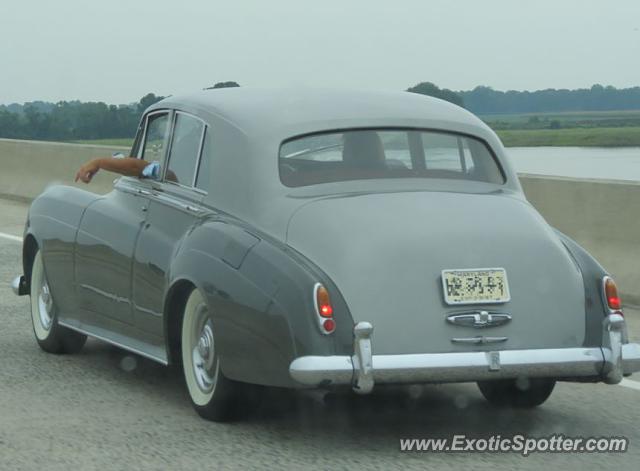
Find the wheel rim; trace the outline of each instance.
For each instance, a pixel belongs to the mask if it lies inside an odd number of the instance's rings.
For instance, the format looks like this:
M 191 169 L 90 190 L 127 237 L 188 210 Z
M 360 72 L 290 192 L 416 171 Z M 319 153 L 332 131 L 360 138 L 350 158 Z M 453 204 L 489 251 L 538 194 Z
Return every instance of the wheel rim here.
M 31 278 L 31 309 L 33 326 L 36 337 L 40 340 L 46 340 L 49 336 L 51 330 L 54 323 L 55 315 L 55 307 L 51 291 L 47 281 L 40 252 L 38 252 L 35 257 L 32 269 Z
M 38 298 L 38 311 L 41 325 L 44 330 L 50 330 L 52 322 L 52 316 L 53 304 L 50 291 L 48 284 L 44 275 L 42 277 L 42 284 Z
M 182 356 L 185 378 L 190 395 L 195 404 L 201 406 L 208 404 L 214 395 L 219 373 L 219 363 L 215 347 L 213 317 L 204 299 L 198 290 L 194 290 L 187 301 L 184 313 L 181 336 L 182 342 Z
M 210 393 L 213 389 L 216 371 L 215 352 L 215 347 L 213 333 L 213 325 L 206 306 L 202 305 L 198 309 L 196 316 L 197 321 L 194 325 L 193 336 L 195 345 L 191 346 L 191 351 L 193 362 L 193 372 L 198 385 L 202 392 L 206 394 Z

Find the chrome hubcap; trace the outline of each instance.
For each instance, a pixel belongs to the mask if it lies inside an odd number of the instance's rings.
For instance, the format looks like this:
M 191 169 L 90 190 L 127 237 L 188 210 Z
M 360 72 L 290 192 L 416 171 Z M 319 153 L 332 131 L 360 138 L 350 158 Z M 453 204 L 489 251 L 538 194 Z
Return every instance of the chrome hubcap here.
M 204 305 L 197 313 L 197 322 L 194 324 L 195 328 L 193 333 L 194 345 L 192 349 L 193 368 L 198 387 L 205 393 L 209 393 L 213 388 L 216 371 L 216 360 L 212 322 Z
M 49 287 L 47 282 L 44 279 L 42 285 L 38 299 L 39 315 L 41 324 L 44 329 L 48 331 L 51 326 L 52 320 L 52 315 L 53 303 Z

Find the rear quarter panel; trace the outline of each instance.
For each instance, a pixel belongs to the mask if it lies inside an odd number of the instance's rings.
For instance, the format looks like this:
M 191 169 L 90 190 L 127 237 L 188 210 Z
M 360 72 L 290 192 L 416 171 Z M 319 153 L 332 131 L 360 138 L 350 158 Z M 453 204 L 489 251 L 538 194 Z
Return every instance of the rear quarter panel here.
M 351 354 L 353 322 L 339 293 L 326 277 L 295 254 L 288 252 L 283 246 L 237 224 L 219 220 L 210 220 L 194 229 L 176 257 L 171 274 L 171 285 L 183 280 L 189 280 L 201 290 L 214 314 L 215 324 L 215 340 L 224 374 L 233 379 L 252 383 L 279 386 L 293 386 L 288 371 L 290 362 L 298 356 L 313 354 L 320 355 Z M 317 281 L 323 282 L 332 291 L 337 329 L 332 336 L 321 335 L 317 325 L 312 302 L 313 287 Z

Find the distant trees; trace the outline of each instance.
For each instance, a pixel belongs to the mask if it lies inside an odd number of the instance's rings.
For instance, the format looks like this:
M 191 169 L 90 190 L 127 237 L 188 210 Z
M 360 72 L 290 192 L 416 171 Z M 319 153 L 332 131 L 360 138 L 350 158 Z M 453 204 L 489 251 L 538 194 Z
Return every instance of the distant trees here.
M 479 86 L 469 91 L 461 91 L 455 92 L 448 89 L 442 89 L 430 82 L 422 82 L 406 90 L 410 92 L 423 94 L 443 99 L 464 107 L 477 114 L 506 113 L 534 113 L 576 111 L 604 111 L 627 110 L 640 110 L 640 87 L 618 89 L 612 86 L 604 86 L 597 83 L 588 89 L 549 89 L 534 91 L 498 91 L 486 86 Z
M 431 96 L 445 100 L 460 106 L 464 106 L 464 99 L 457 93 L 448 89 L 442 89 L 430 82 L 422 82 L 406 90 L 409 92 Z
M 527 113 L 577 111 L 595 111 L 636 110 L 640 109 L 640 87 L 620 89 L 610 86 L 595 84 L 589 89 L 549 89 L 534 91 L 498 91 L 486 86 L 479 86 L 470 91 L 459 92 L 463 99 L 466 108 L 475 113 L 481 114 L 500 113 Z
M 0 137 L 7 138 L 69 141 L 74 140 L 83 140 L 133 137 L 142 114 L 147 107 L 164 98 L 150 93 L 141 98 L 139 102 L 129 105 L 108 105 L 102 102 L 61 101 L 55 104 L 40 102 L 27 103 L 22 106 L 18 105 L 0 106 Z
M 218 82 L 213 85 L 213 86 L 205 88 L 205 90 L 208 90 L 222 88 L 227 88 L 240 87 L 240 86 L 237 82 L 233 81 L 226 81 L 224 82 Z
M 165 97 L 161 96 L 157 96 L 153 93 L 149 93 L 141 98 L 137 106 L 137 110 L 141 115 L 148 107 L 165 98 Z

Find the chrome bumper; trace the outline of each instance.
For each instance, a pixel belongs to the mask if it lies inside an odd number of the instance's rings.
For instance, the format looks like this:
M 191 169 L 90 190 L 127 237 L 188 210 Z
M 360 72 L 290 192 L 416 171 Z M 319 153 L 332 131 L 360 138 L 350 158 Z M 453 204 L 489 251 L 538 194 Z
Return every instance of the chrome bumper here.
M 619 382 L 624 376 L 640 370 L 640 344 L 622 344 L 619 340 L 624 321 L 614 318 L 606 326 L 612 325 L 606 332 L 612 337 L 610 342 L 611 348 L 577 348 L 510 350 L 483 352 L 387 355 L 373 355 L 370 340 L 373 329 L 371 323 L 361 322 L 354 327 L 354 356 L 306 356 L 295 359 L 290 365 L 290 375 L 296 382 L 309 386 L 351 385 L 355 392 L 365 394 L 372 391 L 374 384 L 393 383 L 397 384 L 463 382 L 524 377 L 575 378 L 596 378 L 611 384 Z
M 15 295 L 21 296 L 29 294 L 29 289 L 24 275 L 15 277 L 12 281 L 11 286 L 13 291 Z

